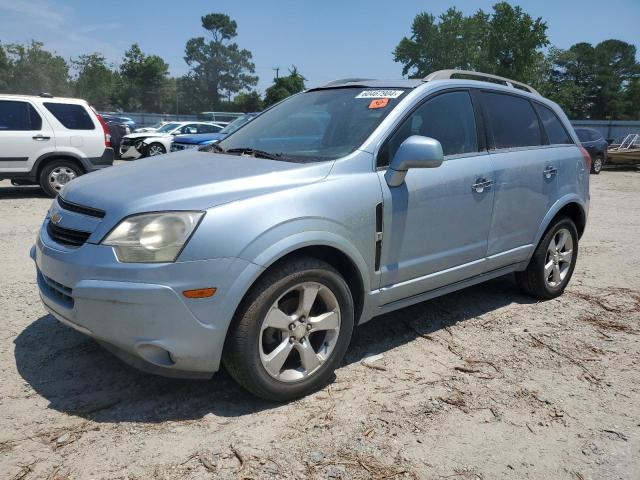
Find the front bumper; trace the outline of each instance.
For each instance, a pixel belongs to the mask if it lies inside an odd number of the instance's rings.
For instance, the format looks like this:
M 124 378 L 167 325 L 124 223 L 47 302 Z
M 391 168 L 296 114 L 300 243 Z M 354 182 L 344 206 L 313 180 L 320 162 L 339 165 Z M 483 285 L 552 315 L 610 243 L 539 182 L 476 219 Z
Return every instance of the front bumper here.
M 58 245 L 49 238 L 44 226 L 30 254 L 37 265 L 37 280 L 41 298 L 47 310 L 61 322 L 97 340 L 122 359 L 140 369 L 167 376 L 190 377 L 209 377 L 218 369 L 227 329 L 234 312 L 244 293 L 246 282 L 258 275 L 262 268 L 243 260 L 224 258 L 208 260 L 159 264 L 122 264 L 117 261 L 111 247 L 86 243 L 79 248 L 69 249 Z M 180 293 L 185 290 L 215 286 L 218 290 L 213 297 L 202 299 L 187 299 Z
M 120 145 L 119 155 L 121 159 L 136 159 L 140 158 L 144 153 L 140 151 L 133 145 Z M 143 148 L 141 143 L 139 147 Z

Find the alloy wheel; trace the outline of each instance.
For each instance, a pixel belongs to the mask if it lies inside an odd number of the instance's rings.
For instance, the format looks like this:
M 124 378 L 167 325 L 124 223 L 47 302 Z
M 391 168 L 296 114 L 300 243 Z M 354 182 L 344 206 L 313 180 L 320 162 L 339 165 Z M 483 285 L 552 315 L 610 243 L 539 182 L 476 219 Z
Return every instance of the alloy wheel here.
M 295 382 L 305 379 L 314 374 L 331 355 L 336 345 L 339 335 L 341 320 L 339 303 L 334 293 L 325 285 L 315 282 L 303 282 L 290 288 L 274 302 L 268 311 L 262 323 L 259 340 L 259 352 L 262 365 L 270 376 L 282 382 Z
M 549 287 L 556 288 L 560 286 L 565 279 L 570 269 L 573 255 L 573 239 L 568 229 L 562 228 L 556 232 L 549 244 L 545 258 L 544 273 L 545 281 Z
M 64 166 L 59 166 L 52 170 L 49 176 L 49 183 L 52 189 L 59 191 L 63 188 L 65 184 L 77 177 L 77 173 L 72 169 L 68 167 Z
M 594 158 L 593 169 L 595 173 L 600 172 L 602 168 L 602 159 L 598 157 L 595 160 Z
M 159 155 L 164 153 L 164 152 L 163 148 L 159 145 L 154 144 L 149 147 L 148 154 L 150 156 L 154 156 Z

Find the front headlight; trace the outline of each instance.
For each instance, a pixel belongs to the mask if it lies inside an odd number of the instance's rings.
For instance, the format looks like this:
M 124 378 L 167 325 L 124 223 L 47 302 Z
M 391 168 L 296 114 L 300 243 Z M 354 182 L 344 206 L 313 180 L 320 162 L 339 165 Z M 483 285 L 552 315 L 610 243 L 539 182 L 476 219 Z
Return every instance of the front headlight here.
M 205 212 L 196 212 L 177 211 L 173 212 L 152 213 L 137 215 L 124 219 L 107 236 L 101 243 L 113 247 L 119 262 L 135 263 L 171 262 L 175 261 L 180 252 L 196 228 Z

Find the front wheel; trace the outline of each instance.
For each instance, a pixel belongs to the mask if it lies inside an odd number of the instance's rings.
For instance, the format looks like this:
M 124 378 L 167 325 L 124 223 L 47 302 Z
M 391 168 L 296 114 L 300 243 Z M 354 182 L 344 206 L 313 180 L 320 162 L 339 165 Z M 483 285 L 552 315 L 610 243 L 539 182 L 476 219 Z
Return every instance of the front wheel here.
M 591 173 L 594 174 L 599 174 L 601 171 L 604 163 L 602 157 L 598 156 L 593 160 L 591 169 Z
M 163 154 L 167 153 L 165 148 L 162 144 L 155 142 L 149 145 L 146 152 L 147 156 L 154 156 Z
M 304 396 L 324 386 L 344 356 L 350 341 L 354 323 L 353 301 L 349 288 L 341 275 L 327 263 L 314 258 L 298 257 L 277 265 L 264 275 L 251 290 L 241 305 L 228 334 L 223 353 L 223 361 L 227 370 L 238 383 L 257 396 L 268 400 L 287 401 Z
M 526 269 L 522 272 L 516 272 L 516 281 L 524 292 L 532 296 L 542 299 L 551 299 L 561 295 L 564 291 L 571 277 L 574 270 L 578 252 L 578 236 L 577 229 L 573 221 L 567 217 L 560 217 L 550 227 L 539 243 Z
M 40 174 L 39 183 L 42 188 L 48 196 L 55 197 L 67 183 L 79 176 L 82 175 L 81 169 L 73 162 L 66 160 L 53 160 L 45 165 Z

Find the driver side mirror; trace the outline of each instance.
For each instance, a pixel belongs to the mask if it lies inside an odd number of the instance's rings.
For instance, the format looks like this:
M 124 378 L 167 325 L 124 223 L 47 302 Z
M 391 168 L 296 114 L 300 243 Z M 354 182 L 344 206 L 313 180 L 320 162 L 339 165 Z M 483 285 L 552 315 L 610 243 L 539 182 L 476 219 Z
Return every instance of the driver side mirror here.
M 389 187 L 395 187 L 399 186 L 404 182 L 407 172 L 411 168 L 435 168 L 440 166 L 443 161 L 443 151 L 440 142 L 432 138 L 423 136 L 413 135 L 404 140 L 397 150 L 385 174 L 385 178 Z

